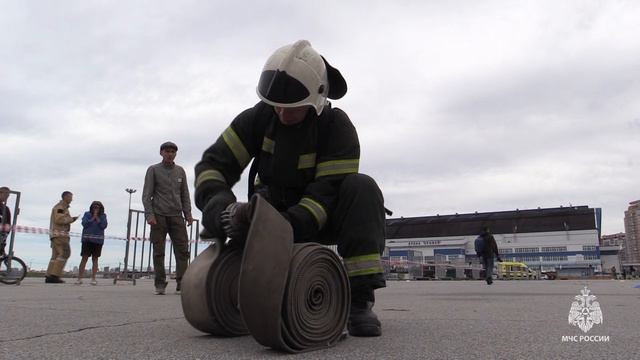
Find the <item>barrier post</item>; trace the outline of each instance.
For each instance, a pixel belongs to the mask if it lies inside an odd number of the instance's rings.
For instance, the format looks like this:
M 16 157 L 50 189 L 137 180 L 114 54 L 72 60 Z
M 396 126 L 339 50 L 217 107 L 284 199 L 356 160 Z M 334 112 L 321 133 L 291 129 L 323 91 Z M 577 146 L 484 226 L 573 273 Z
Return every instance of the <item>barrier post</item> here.
M 196 225 L 195 236 L 196 237 L 195 242 L 195 251 L 193 255 L 194 260 L 195 258 L 198 254 L 198 245 L 200 238 L 199 221 L 195 220 L 194 221 Z M 193 229 L 193 226 L 192 227 Z
M 120 269 L 120 273 L 114 277 L 113 284 L 115 285 L 118 280 L 123 281 L 132 281 L 132 284 L 135 285 L 135 279 L 133 276 L 133 272 L 130 273 L 132 274 L 131 279 L 128 275 L 128 268 L 129 250 L 131 238 L 132 226 L 132 215 L 135 211 L 138 215 L 136 220 L 138 224 L 139 215 L 139 211 L 129 209 L 128 213 L 127 226 L 127 232 L 125 250 L 124 269 Z M 134 265 L 135 263 L 135 252 L 134 254 Z M 136 226 L 136 233 L 137 231 L 137 224 Z M 135 237 L 137 236 L 137 232 Z
M 20 210 L 19 206 L 21 193 L 17 191 L 14 191 L 10 190 L 9 193 L 11 194 L 15 194 L 16 198 L 14 206 L 14 210 L 12 222 L 12 226 L 15 226 L 17 223 L 17 218 Z M 9 241 L 9 249 L 7 253 L 8 256 L 13 256 L 13 251 L 15 236 L 15 230 L 11 230 L 10 232 Z
M 125 251 L 124 268 L 124 273 L 126 273 L 128 266 L 129 246 L 130 245 L 131 229 L 132 212 L 130 209 L 128 213 L 127 228 L 127 234 Z
M 144 264 L 144 253 L 145 249 L 146 233 L 146 224 L 143 228 L 142 242 L 141 246 L 140 269 L 140 273 L 142 274 L 144 270 L 143 268 Z
M 137 247 L 137 236 L 139 227 L 139 223 L 140 213 L 136 213 L 136 230 L 135 232 L 136 236 L 134 242 L 134 249 L 132 259 L 133 257 L 132 268 L 132 278 L 136 279 L 135 278 L 136 263 Z

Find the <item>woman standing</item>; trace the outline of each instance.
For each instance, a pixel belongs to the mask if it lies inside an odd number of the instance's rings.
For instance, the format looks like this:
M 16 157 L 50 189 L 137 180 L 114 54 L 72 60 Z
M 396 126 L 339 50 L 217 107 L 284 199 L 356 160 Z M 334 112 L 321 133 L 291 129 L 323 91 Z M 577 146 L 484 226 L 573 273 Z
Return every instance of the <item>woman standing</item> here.
M 98 259 L 101 255 L 101 251 L 104 243 L 104 231 L 107 226 L 107 218 L 105 213 L 103 204 L 99 201 L 92 201 L 89 211 L 86 211 L 82 219 L 83 230 L 82 235 L 82 246 L 81 253 L 82 259 L 79 268 L 79 274 L 76 283 L 78 285 L 82 284 L 82 278 L 84 274 L 86 264 L 89 257 L 91 255 L 93 265 L 92 269 L 91 282 L 92 285 L 97 285 L 96 276 L 98 269 Z

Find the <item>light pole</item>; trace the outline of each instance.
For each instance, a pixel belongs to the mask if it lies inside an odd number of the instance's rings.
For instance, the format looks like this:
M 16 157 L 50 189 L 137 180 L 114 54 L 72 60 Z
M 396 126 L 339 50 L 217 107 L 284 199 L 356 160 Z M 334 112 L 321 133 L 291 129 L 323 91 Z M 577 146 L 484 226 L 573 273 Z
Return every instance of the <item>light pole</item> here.
M 126 188 L 125 190 L 128 194 L 129 192 L 129 211 L 131 208 L 131 198 L 132 194 L 136 192 L 138 190 L 130 188 Z

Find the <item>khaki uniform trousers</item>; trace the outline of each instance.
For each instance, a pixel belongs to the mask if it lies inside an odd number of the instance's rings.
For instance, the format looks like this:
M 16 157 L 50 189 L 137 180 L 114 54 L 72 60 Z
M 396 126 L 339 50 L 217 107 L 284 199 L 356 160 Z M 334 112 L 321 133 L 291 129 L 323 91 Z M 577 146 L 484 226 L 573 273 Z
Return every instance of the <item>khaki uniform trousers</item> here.
M 48 276 L 56 276 L 60 277 L 68 259 L 71 253 L 70 248 L 70 237 L 55 237 L 51 239 L 52 256 L 50 260 L 46 274 Z
M 169 216 L 155 215 L 157 224 L 151 226 L 150 239 L 153 246 L 153 258 L 155 277 L 154 286 L 164 288 L 166 283 L 165 259 L 166 237 L 168 233 L 171 240 L 176 261 L 176 282 L 180 283 L 181 279 L 187 268 L 189 259 L 188 237 L 184 218 L 181 216 Z

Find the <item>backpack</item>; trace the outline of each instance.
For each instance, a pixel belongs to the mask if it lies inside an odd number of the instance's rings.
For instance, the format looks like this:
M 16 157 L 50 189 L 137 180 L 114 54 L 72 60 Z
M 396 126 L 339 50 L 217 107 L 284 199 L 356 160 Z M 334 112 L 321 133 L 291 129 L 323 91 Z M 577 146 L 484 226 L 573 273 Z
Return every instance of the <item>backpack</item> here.
M 477 255 L 478 256 L 482 256 L 484 252 L 485 246 L 485 240 L 484 236 L 480 235 L 475 239 L 474 243 L 475 251 Z

